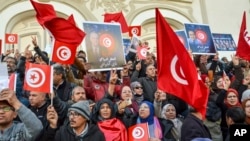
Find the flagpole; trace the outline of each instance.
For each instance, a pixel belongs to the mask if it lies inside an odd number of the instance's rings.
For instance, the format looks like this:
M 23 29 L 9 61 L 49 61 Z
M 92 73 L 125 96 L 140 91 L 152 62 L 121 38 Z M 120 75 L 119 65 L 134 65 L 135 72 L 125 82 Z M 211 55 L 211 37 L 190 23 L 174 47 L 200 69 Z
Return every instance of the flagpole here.
M 51 95 L 51 106 L 53 106 L 53 98 L 54 92 L 52 92 Z

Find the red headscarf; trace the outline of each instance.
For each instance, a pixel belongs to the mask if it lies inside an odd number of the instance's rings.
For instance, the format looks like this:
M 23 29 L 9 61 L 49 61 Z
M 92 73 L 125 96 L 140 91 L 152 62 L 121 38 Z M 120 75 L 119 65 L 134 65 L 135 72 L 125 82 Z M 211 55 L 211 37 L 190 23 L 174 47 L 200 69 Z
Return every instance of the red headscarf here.
M 239 101 L 239 97 L 238 93 L 235 89 L 229 88 L 227 91 L 226 96 L 224 100 L 224 102 L 227 106 L 228 108 L 233 107 L 241 107 L 241 105 Z M 227 98 L 227 97 L 230 92 L 234 93 L 237 97 L 237 101 L 236 105 L 232 105 L 228 103 Z
M 127 138 L 127 130 L 124 125 L 120 120 L 116 118 L 112 118 L 112 119 L 101 121 L 100 121 L 97 123 L 100 129 L 104 134 L 106 141 L 112 141 L 117 140 L 121 141 L 125 141 L 129 140 Z

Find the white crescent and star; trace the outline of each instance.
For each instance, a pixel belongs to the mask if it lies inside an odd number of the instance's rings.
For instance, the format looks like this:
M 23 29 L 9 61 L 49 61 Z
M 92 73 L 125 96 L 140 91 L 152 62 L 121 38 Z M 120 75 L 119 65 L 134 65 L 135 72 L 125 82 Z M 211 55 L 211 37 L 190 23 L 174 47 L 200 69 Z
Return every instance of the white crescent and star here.
M 200 39 L 204 39 L 205 37 L 205 35 L 201 32 L 198 33 L 198 38 Z
M 146 57 L 147 51 L 147 49 L 146 48 L 142 48 L 140 51 L 140 54 L 144 57 Z
M 41 87 L 44 84 L 45 80 L 45 75 L 44 71 L 39 68 L 32 68 L 28 70 L 26 74 L 25 79 L 28 85 L 35 88 Z
M 69 48 L 65 46 L 61 46 L 57 49 L 56 53 L 57 57 L 61 60 L 64 61 L 69 60 L 71 56 L 71 52 Z
M 170 66 L 170 71 L 174 79 L 179 83 L 183 85 L 188 85 L 188 81 L 182 78 L 183 76 L 185 79 L 185 76 L 183 72 L 181 66 L 180 68 L 180 72 L 182 76 L 181 78 L 179 75 L 178 73 L 177 75 L 176 68 L 176 64 L 178 60 L 178 59 L 177 55 L 175 55 L 172 60 Z
M 135 127 L 132 132 L 132 134 L 133 138 L 138 139 L 140 139 L 144 137 L 145 133 L 143 128 L 139 127 Z
M 138 34 L 138 28 L 134 27 L 135 28 L 132 28 L 131 32 L 134 34 Z
M 112 43 L 111 39 L 107 37 L 103 38 L 103 42 L 102 40 L 104 46 L 108 48 L 111 47 Z
M 14 35 L 10 35 L 9 37 L 8 35 L 8 41 L 10 42 L 14 42 L 15 40 L 15 36 Z

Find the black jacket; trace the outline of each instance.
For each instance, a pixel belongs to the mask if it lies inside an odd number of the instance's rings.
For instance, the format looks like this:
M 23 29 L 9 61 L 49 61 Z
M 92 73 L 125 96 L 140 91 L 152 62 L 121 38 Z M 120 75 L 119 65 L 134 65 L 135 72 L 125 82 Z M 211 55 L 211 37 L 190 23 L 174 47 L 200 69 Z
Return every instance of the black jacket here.
M 162 129 L 163 136 L 162 141 L 177 141 L 174 136 L 171 132 L 171 131 L 174 126 L 173 122 L 172 121 L 160 118 L 158 118 L 159 120 L 160 125 Z
M 145 100 L 149 101 L 153 103 L 154 99 L 154 94 L 157 89 L 157 85 L 156 81 L 157 83 L 156 77 L 154 80 L 148 77 L 140 77 L 139 79 L 139 73 L 138 71 L 134 71 L 131 78 L 131 82 L 137 81 L 141 83 L 143 87 L 143 90 L 144 94 L 143 92 L 144 100 Z
M 87 134 L 82 137 L 76 136 L 76 134 L 74 133 L 72 128 L 68 125 L 63 125 L 59 130 L 53 129 L 49 127 L 44 135 L 43 141 L 105 141 L 105 139 L 104 135 L 97 126 L 93 124 L 89 124 Z
M 181 141 L 190 141 L 195 138 L 199 137 L 200 138 L 207 138 L 211 139 L 211 135 L 207 127 L 203 124 L 202 120 L 198 119 L 198 118 L 191 114 L 189 114 L 185 119 L 182 126 L 181 131 Z

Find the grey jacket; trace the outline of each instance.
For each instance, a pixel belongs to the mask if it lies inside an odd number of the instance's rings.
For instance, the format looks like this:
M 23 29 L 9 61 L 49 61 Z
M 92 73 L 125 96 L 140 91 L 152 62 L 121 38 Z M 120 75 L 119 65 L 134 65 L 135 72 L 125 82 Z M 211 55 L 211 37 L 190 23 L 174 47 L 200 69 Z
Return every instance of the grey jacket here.
M 13 122 L 11 126 L 0 133 L 0 141 L 32 141 L 39 135 L 42 130 L 43 127 L 41 122 L 30 109 L 29 110 L 26 106 L 22 105 L 18 111 L 17 109 L 17 113 L 19 117 L 22 122 Z

